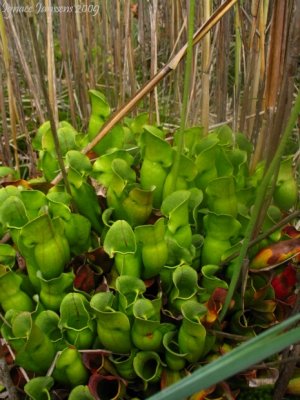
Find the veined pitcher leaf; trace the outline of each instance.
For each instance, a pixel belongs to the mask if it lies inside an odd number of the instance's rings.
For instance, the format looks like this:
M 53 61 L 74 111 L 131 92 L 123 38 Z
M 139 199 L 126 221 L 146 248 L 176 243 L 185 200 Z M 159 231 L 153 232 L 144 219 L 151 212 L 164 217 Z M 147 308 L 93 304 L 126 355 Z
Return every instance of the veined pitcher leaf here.
M 49 337 L 52 342 L 57 343 L 62 339 L 62 334 L 60 329 L 59 328 L 59 323 L 60 319 L 59 315 L 55 312 L 50 310 L 44 310 L 39 313 L 35 320 L 36 325 Z
M 126 219 L 132 226 L 136 226 L 144 224 L 148 220 L 150 216 L 152 211 L 153 195 L 155 188 L 154 186 L 147 189 L 143 189 L 134 184 L 128 186 L 120 201 L 119 206 L 115 206 L 114 213 L 117 219 Z
M 171 291 L 169 298 L 170 300 L 170 305 L 180 311 L 182 304 L 186 301 L 194 298 L 199 289 L 198 284 L 198 276 L 196 271 L 188 265 L 184 264 L 180 265 L 174 270 L 172 278 L 173 279 L 174 287 Z
M 223 125 L 219 127 L 218 127 L 215 132 L 220 141 L 220 144 L 223 146 L 232 146 L 234 141 L 234 137 L 235 133 L 232 130 L 228 125 Z
M 165 132 L 157 127 L 152 125 L 146 124 L 143 126 L 143 130 L 152 134 L 162 139 L 166 138 L 165 137 Z
M 119 276 L 116 280 L 116 288 L 118 292 L 118 297 L 119 309 L 124 312 L 128 315 L 132 315 L 132 308 L 135 303 L 141 296 L 146 290 L 145 283 L 140 279 L 132 276 L 125 275 Z
M 131 380 L 135 378 L 137 376 L 134 370 L 133 365 L 133 360 L 139 350 L 135 348 L 134 347 L 128 355 L 124 355 L 112 354 L 109 358 L 111 362 L 112 362 L 120 376 L 124 378 L 124 379 Z
M 14 265 L 17 253 L 15 249 L 10 245 L 5 243 L 0 243 L 0 264 L 2 264 L 11 268 Z
M 74 276 L 73 272 L 62 273 L 58 276 L 51 279 L 44 279 L 43 275 L 42 275 L 41 271 L 37 271 L 37 277 L 40 281 L 40 287 L 41 285 L 40 294 L 40 298 L 44 306 L 51 310 L 58 311 L 61 303 L 66 294 L 72 290 L 73 286 Z
M 165 356 L 166 362 L 169 368 L 174 371 L 179 371 L 183 369 L 185 367 L 186 363 L 186 359 L 187 353 L 181 353 L 179 347 L 177 335 L 177 331 L 170 331 L 166 333 L 165 332 L 163 339 L 163 345 L 165 349 Z
M 60 326 L 68 342 L 74 345 L 79 349 L 88 349 L 90 348 L 95 337 L 95 326 L 91 316 L 91 312 L 89 303 L 83 294 L 77 293 L 68 293 L 63 299 L 60 306 L 60 314 L 61 318 L 60 322 Z
M 24 389 L 25 392 L 31 399 L 36 400 L 51 400 L 50 390 L 54 384 L 54 380 L 53 377 L 49 376 L 43 376 L 41 377 L 37 377 L 33 378 L 28 382 L 25 384 Z
M 0 220 L 3 225 L 7 227 L 13 227 L 20 228 L 25 225 L 28 221 L 28 217 L 26 209 L 24 204 L 22 200 L 17 196 L 10 196 L 1 204 L 0 209 Z
M 0 264 L 0 301 L 1 307 L 5 312 L 9 310 L 24 311 L 34 311 L 34 303 L 27 293 L 22 290 L 21 287 L 23 280 L 23 276 L 12 271 L 5 267 L 4 265 Z
M 217 288 L 221 288 L 228 289 L 228 285 L 225 281 L 221 279 L 216 276 L 217 272 L 221 269 L 218 265 L 206 265 L 201 268 L 201 272 L 203 276 L 201 282 L 202 286 L 206 289 L 211 293 L 212 292 Z
M 92 170 L 92 166 L 91 162 L 88 157 L 77 150 L 69 150 L 66 154 L 66 164 L 73 168 L 75 170 L 83 174 L 90 172 Z
M 195 163 L 198 171 L 197 177 L 195 178 L 196 186 L 201 189 L 204 190 L 207 185 L 211 180 L 217 178 L 218 174 L 215 162 L 217 151 L 217 147 L 219 140 L 216 134 L 210 134 L 203 138 L 196 147 L 196 154 L 197 154 Z
M 130 155 L 128 151 L 121 149 L 114 149 L 114 150 L 98 157 L 93 165 L 93 171 L 97 173 L 108 173 L 111 168 L 112 164 L 115 159 L 120 159 L 124 160 L 127 164 L 131 166 L 133 164 L 134 158 Z
M 114 307 L 115 298 L 112 292 L 99 292 L 92 297 L 90 304 L 96 317 L 98 336 L 102 345 L 107 349 L 120 354 L 129 353 L 132 349 L 130 330 L 130 322 L 128 316 L 124 313 L 117 310 Z
M 157 382 L 160 378 L 162 371 L 163 364 L 157 352 L 151 351 L 139 351 L 133 361 L 134 369 L 137 375 L 145 382 Z
M 45 373 L 50 366 L 55 356 L 56 351 L 54 345 L 49 338 L 32 320 L 30 313 L 24 312 L 16 315 L 12 322 L 12 331 L 16 337 L 22 336 L 26 339 L 24 345 L 17 350 L 16 355 L 16 363 L 24 368 L 37 373 Z
M 105 237 L 104 244 L 103 244 L 105 252 L 111 257 L 113 257 L 115 253 L 127 254 L 130 253 L 132 254 L 135 253 L 137 248 L 135 235 L 129 223 L 124 220 L 115 221 L 108 231 Z
M 165 198 L 162 204 L 161 209 L 162 213 L 169 218 L 168 225 L 168 229 L 174 234 L 178 228 L 189 223 L 188 201 L 191 195 L 190 191 L 184 190 L 180 190 L 175 192 L 174 192 Z
M 216 213 L 211 212 L 204 216 L 203 221 L 206 233 L 206 235 L 214 238 L 218 240 L 228 240 L 236 237 L 240 231 L 241 225 L 239 221 L 233 217 L 229 215 L 216 214 Z
M 68 398 L 70 400 L 94 400 L 94 398 L 91 393 L 88 387 L 89 386 L 79 385 L 74 388 L 71 391 Z
M 32 263 L 34 267 L 40 270 L 44 279 L 51 279 L 60 275 L 63 271 L 65 264 L 69 261 L 70 257 L 69 245 L 63 233 L 62 221 L 57 219 L 51 220 L 48 214 L 44 214 L 26 224 L 21 230 L 19 241 L 19 247 L 26 260 Z
M 56 381 L 69 386 L 74 387 L 78 385 L 82 385 L 87 383 L 89 375 L 87 370 L 82 361 L 81 355 L 78 350 L 74 347 L 66 347 L 60 354 L 56 361 L 55 368 L 52 375 Z
M 131 335 L 132 341 L 135 346 L 141 350 L 154 351 L 159 350 L 162 340 L 163 335 L 159 328 L 160 328 L 160 315 L 156 312 L 156 308 L 149 299 L 138 299 L 133 306 L 133 312 L 134 320 L 131 331 Z
M 142 258 L 144 267 L 143 276 L 146 279 L 150 278 L 158 274 L 167 261 L 168 255 L 168 249 L 164 237 L 166 229 L 165 222 L 165 218 L 159 218 L 154 225 L 145 225 L 139 226 L 135 228 L 135 234 L 138 242 L 141 246 Z
M 134 134 L 138 134 L 142 133 L 143 129 L 144 126 L 149 123 L 149 113 L 145 112 L 138 114 L 136 117 L 131 119 L 131 118 L 126 119 L 126 123 L 130 128 L 130 129 L 133 133 Z
M 168 142 L 149 132 L 149 130 L 145 130 L 141 135 L 140 141 L 142 154 L 142 158 L 153 162 L 160 163 L 164 167 L 170 167 L 172 163 L 173 159 L 173 152 L 171 147 Z
M 233 176 L 224 176 L 215 179 L 208 183 L 206 189 L 207 199 L 207 203 L 210 211 L 214 212 L 218 214 L 223 214 L 230 215 L 236 218 L 237 212 L 237 198 L 235 192 L 235 184 Z
M 68 178 L 70 185 L 72 197 L 76 205 L 78 212 L 84 216 L 89 219 L 94 230 L 100 235 L 102 231 L 102 222 L 101 217 L 102 211 L 98 201 L 97 195 L 94 188 L 76 171 L 73 169 L 71 167 L 68 174 Z
M 207 312 L 207 310 L 205 306 L 193 300 L 188 300 L 182 304 L 182 310 L 183 318 L 178 334 L 178 342 L 179 348 L 181 353 L 187 353 L 186 359 L 190 362 L 197 362 L 200 358 L 204 351 L 205 342 L 206 336 L 206 330 L 202 324 L 201 320 Z
M 103 93 L 97 90 L 91 89 L 89 92 L 91 103 L 92 110 L 92 114 L 95 114 L 104 117 L 108 117 L 110 113 L 110 107 L 108 103 L 106 98 Z
M 199 127 L 195 126 L 197 127 L 191 127 L 187 129 L 186 128 L 183 132 L 177 131 L 176 132 L 174 136 L 174 141 L 177 146 L 179 134 L 184 136 L 184 140 L 185 152 L 186 153 L 190 156 L 194 156 L 196 149 L 196 147 L 199 142 L 203 136 L 203 127 Z
M 47 199 L 45 194 L 38 190 L 25 190 L 21 191 L 21 198 L 23 202 L 27 212 L 27 214 L 30 220 L 31 219 L 36 218 L 41 210 L 47 205 Z

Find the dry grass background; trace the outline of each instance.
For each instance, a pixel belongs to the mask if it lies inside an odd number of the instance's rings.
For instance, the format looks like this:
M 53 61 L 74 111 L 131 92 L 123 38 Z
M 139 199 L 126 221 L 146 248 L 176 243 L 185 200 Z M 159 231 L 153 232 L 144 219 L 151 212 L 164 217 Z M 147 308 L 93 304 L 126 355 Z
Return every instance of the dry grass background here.
M 90 110 L 88 90 L 95 87 L 103 92 L 114 109 L 118 109 L 127 101 L 180 50 L 187 40 L 188 0 L 103 0 L 96 2 L 73 0 L 24 1 L 28 8 L 24 13 L 18 7 L 18 0 L 2 2 L 2 13 L 0 19 L 0 102 L 1 116 L 0 131 L 1 137 L 0 155 L 3 165 L 13 165 L 17 170 L 24 165 L 30 166 L 30 173 L 34 175 L 35 155 L 31 146 L 31 138 L 40 124 L 50 117 L 42 87 L 45 83 L 55 123 L 66 118 L 79 130 L 86 131 Z M 192 80 L 187 116 L 187 125 L 203 125 L 206 132 L 217 124 L 229 123 L 235 131 L 244 131 L 256 146 L 253 158 L 253 166 L 262 158 L 271 159 L 276 148 L 293 100 L 293 96 L 299 87 L 300 21 L 300 0 L 245 0 L 236 2 L 234 6 L 194 49 Z M 182 102 L 184 66 L 183 60 L 175 70 L 160 82 L 149 95 L 143 99 L 133 113 L 148 111 L 153 123 L 163 124 L 171 129 L 178 124 Z M 200 27 L 224 0 L 205 0 L 196 2 L 195 28 Z M 58 12 L 50 9 L 57 6 L 72 7 L 77 6 L 77 12 Z M 40 64 L 33 45 L 36 38 L 38 49 Z

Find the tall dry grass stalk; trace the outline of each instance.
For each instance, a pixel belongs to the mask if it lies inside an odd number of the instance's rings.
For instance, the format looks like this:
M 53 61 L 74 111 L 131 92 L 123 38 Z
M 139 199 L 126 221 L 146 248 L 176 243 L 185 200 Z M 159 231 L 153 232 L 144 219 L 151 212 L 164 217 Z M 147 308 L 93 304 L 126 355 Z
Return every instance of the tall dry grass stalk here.
M 52 4 L 51 0 L 45 0 L 46 11 L 47 31 L 47 69 L 48 85 L 48 89 L 50 105 L 52 109 L 53 116 L 56 126 L 58 126 L 58 111 L 56 91 L 56 67 L 54 51 L 53 28 L 52 15 L 51 8 Z
M 14 151 L 14 164 L 17 171 L 19 171 L 19 162 L 17 142 L 17 119 L 16 102 L 13 84 L 12 74 L 11 67 L 11 57 L 9 49 L 8 44 L 6 29 L 3 16 L 0 14 L 0 25 L 1 47 L 1 51 L 6 74 L 6 85 L 8 101 L 8 108 L 10 124 L 11 135 Z
M 203 127 L 205 136 L 206 134 L 207 136 L 209 128 L 210 102 L 210 70 L 211 48 L 211 42 L 210 44 L 211 36 L 209 31 L 208 33 L 204 38 L 202 42 L 202 48 L 201 59 L 202 75 L 201 79 L 202 87 L 201 95 L 202 99 L 201 104 L 201 123 Z M 211 12 L 211 1 L 210 0 L 202 2 L 202 10 L 203 22 L 209 19 Z
M 151 0 L 149 3 L 150 30 L 151 34 L 151 55 L 150 76 L 152 77 L 156 75 L 158 67 L 157 68 L 158 57 L 157 50 L 158 52 L 157 33 L 157 24 L 158 4 L 158 0 Z M 159 108 L 157 87 L 154 87 L 153 91 L 150 94 L 150 103 L 149 107 L 150 115 L 150 121 L 154 123 L 153 113 L 152 115 L 153 108 L 155 111 L 155 120 L 158 125 L 160 124 Z

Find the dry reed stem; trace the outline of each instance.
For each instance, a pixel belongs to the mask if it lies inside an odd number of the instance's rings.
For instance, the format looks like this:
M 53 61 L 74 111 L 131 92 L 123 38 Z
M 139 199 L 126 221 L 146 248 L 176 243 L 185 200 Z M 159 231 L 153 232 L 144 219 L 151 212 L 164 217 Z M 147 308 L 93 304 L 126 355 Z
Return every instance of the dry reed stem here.
M 3 165 L 13 167 L 13 165 L 10 151 L 9 140 L 9 136 L 7 120 L 7 116 L 3 90 L 4 86 L 3 78 L 2 69 L 0 69 L 0 105 L 2 121 L 2 132 L 3 140 L 1 140 L 1 158 Z
M 219 24 L 218 38 L 217 43 L 217 50 L 216 83 L 216 114 L 217 122 L 220 122 L 226 120 L 227 111 L 228 95 L 228 81 L 229 59 L 229 50 L 231 38 L 230 35 L 229 14 L 225 14 Z
M 210 76 L 209 72 L 210 64 L 211 53 L 210 44 L 210 31 L 205 36 L 202 41 L 202 55 L 201 60 L 202 74 L 201 79 L 202 83 L 201 100 L 201 123 L 203 127 L 203 131 L 204 135 L 208 135 L 209 125 L 209 112 L 210 92 L 209 87 L 210 89 Z M 209 19 L 211 12 L 211 1 L 209 0 L 202 3 L 203 11 L 202 9 L 203 17 L 203 21 L 207 21 Z
M 47 65 L 48 87 L 49 99 L 50 105 L 52 109 L 53 116 L 56 126 L 58 126 L 58 109 L 57 105 L 56 84 L 56 77 L 54 52 L 53 33 L 53 28 L 51 7 L 52 5 L 51 0 L 45 0 L 46 11 L 47 31 Z
M 38 45 L 33 17 L 33 16 L 29 14 L 28 17 L 31 30 L 30 32 L 36 59 L 38 64 L 39 76 L 41 86 L 47 110 L 48 116 L 50 122 L 51 130 L 56 152 L 59 165 L 67 193 L 71 194 L 71 192 L 64 163 L 61 152 L 57 131 L 57 128 L 55 122 L 52 108 L 50 103 L 49 96 L 47 92 L 46 84 L 43 79 L 44 73 L 44 67 Z
M 235 12 L 234 16 L 235 34 L 235 53 L 234 76 L 233 99 L 233 130 L 235 133 L 238 129 L 239 109 L 240 100 L 241 84 L 241 57 L 242 49 L 241 30 L 240 9 L 238 4 L 234 7 Z
M 12 35 L 13 41 L 19 57 L 20 63 L 23 69 L 25 78 L 27 82 L 29 89 L 33 99 L 39 121 L 41 124 L 45 121 L 43 112 L 42 107 L 40 103 L 39 92 L 33 80 L 29 65 L 28 64 L 24 50 L 18 35 L 11 14 L 8 14 L 7 22 L 10 28 L 10 32 Z
M 20 165 L 19 164 L 19 158 L 17 144 L 17 114 L 15 97 L 12 79 L 11 66 L 11 60 L 8 46 L 8 42 L 7 38 L 6 29 L 2 13 L 0 13 L 0 28 L 1 46 L 1 50 L 6 73 L 7 84 L 8 98 L 9 110 L 11 131 L 12 135 L 14 151 L 14 163 L 15 169 L 19 172 Z
M 75 19 L 76 35 L 78 46 L 78 50 L 76 54 L 78 62 L 76 65 L 78 67 L 77 70 L 78 87 L 79 99 L 81 109 L 83 118 L 82 123 L 83 127 L 86 128 L 88 124 L 89 112 L 88 92 L 87 94 L 88 87 L 86 78 L 85 55 L 85 49 L 82 30 L 82 24 L 81 13 L 75 11 Z M 79 7 L 80 1 L 79 0 L 75 0 L 75 4 Z
M 255 92 L 258 88 L 260 65 L 259 56 L 259 47 L 257 35 L 258 15 L 259 6 L 260 0 L 256 0 L 251 3 L 251 8 L 250 10 L 252 18 L 248 16 L 250 22 L 250 31 L 249 38 L 248 42 L 246 46 L 246 55 L 248 62 L 246 63 L 247 69 L 245 78 L 245 82 L 242 105 L 241 109 L 240 116 L 239 130 L 246 133 L 249 138 L 252 135 L 246 131 L 246 115 L 253 113 L 253 106 L 251 107 L 252 100 L 255 99 Z M 244 9 L 244 15 L 247 15 Z
M 93 49 L 95 45 L 95 42 L 92 30 L 91 17 L 90 13 L 88 12 L 89 0 L 86 0 L 85 3 L 86 7 L 86 11 L 84 14 L 84 24 L 83 24 L 86 37 L 86 50 L 87 66 L 89 85 L 90 88 L 95 88 L 96 86 L 96 80 L 95 69 L 93 63 Z
M 150 0 L 149 3 L 150 30 L 151 34 L 151 58 L 150 75 L 151 79 L 157 72 L 157 61 L 158 57 L 157 52 L 157 24 L 158 0 Z M 155 85 L 154 90 L 150 92 L 149 107 L 149 115 L 150 123 L 153 123 L 153 116 L 152 112 L 154 107 L 156 123 L 159 125 L 160 123 L 158 97 L 157 87 Z
M 59 14 L 60 28 L 59 34 L 60 42 L 60 47 L 62 55 L 62 62 L 64 75 L 68 93 L 69 107 L 72 125 L 77 129 L 76 112 L 76 107 L 74 97 L 73 83 L 71 75 L 70 66 L 70 54 L 68 44 L 68 34 L 67 27 L 68 25 L 67 14 L 61 13 Z M 63 0 L 59 0 L 59 5 L 62 6 L 63 4 Z
M 117 107 L 120 107 L 124 100 L 124 95 L 122 81 L 122 72 L 121 74 L 122 68 L 122 42 L 120 28 L 121 21 L 120 8 L 120 2 L 116 0 L 110 1 L 111 7 L 111 28 L 113 28 L 112 32 L 113 36 L 113 40 L 112 44 L 113 48 L 113 53 L 115 81 L 116 81 L 115 85 L 115 89 L 116 101 Z

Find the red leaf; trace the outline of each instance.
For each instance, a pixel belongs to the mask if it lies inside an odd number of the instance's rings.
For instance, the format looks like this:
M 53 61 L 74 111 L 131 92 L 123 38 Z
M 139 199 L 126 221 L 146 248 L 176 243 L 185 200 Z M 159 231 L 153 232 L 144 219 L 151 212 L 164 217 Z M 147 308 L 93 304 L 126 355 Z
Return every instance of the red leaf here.
M 283 271 L 278 274 L 272 279 L 271 283 L 274 289 L 276 298 L 283 300 L 288 298 L 292 293 L 294 290 L 297 281 L 296 270 L 293 266 L 289 264 Z
M 227 290 L 223 288 L 216 288 L 211 295 L 209 299 L 206 304 L 206 306 L 208 310 L 207 312 L 205 321 L 210 324 L 215 322 L 217 318 L 219 313 L 224 305 L 227 293 Z
M 95 265 L 96 266 L 100 266 L 102 271 L 105 273 L 109 272 L 111 270 L 114 260 L 110 258 L 109 258 L 108 254 L 104 251 L 103 247 L 99 247 L 91 252 L 87 253 L 86 256 L 90 263 Z
M 74 286 L 76 289 L 88 292 L 95 290 L 97 283 L 96 276 L 95 272 L 91 269 L 89 265 L 86 264 L 81 266 L 77 269 L 76 274 L 74 281 Z
M 288 225 L 282 229 L 282 232 L 286 235 L 291 238 L 299 238 L 300 236 L 300 231 L 297 230 L 294 226 L 290 225 Z
M 117 376 L 110 375 L 106 375 L 106 376 L 95 373 L 90 378 L 88 384 L 89 390 L 96 400 L 100 400 L 104 398 L 108 398 L 106 393 L 109 393 L 109 398 L 113 399 L 117 399 L 122 398 L 122 394 L 123 394 L 126 383 L 123 379 Z
M 82 360 L 87 369 L 88 369 L 93 373 L 97 372 L 99 370 L 103 367 L 104 363 L 104 357 L 111 353 L 110 352 L 103 350 L 104 351 L 101 350 L 97 351 L 91 351 L 93 352 L 88 351 L 84 351 L 82 354 Z

